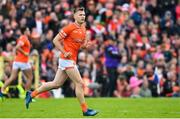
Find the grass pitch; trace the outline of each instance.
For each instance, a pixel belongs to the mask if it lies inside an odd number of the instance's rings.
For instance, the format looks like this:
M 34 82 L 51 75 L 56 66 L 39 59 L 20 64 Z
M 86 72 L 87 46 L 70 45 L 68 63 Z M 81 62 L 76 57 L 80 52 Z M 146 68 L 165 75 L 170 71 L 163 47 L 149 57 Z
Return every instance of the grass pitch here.
M 98 115 L 91 118 L 171 118 L 180 118 L 180 98 L 145 98 L 133 99 L 129 98 L 125 99 L 115 98 L 86 98 L 87 103 L 90 107 L 99 111 Z M 36 102 L 32 103 L 31 102 L 30 109 L 26 110 L 23 99 L 6 99 L 2 102 L 1 100 L 0 103 L 0 118 L 83 118 L 81 110 L 78 102 L 77 99 L 73 98 L 67 98 L 63 99 L 36 99 Z

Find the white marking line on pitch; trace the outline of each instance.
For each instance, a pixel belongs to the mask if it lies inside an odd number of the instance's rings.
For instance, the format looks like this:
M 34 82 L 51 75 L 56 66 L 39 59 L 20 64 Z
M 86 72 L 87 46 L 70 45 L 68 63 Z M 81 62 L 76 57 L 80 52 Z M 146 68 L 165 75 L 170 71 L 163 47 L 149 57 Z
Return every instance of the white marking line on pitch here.
M 167 113 L 163 111 L 158 111 L 158 112 L 155 111 L 142 111 L 142 112 L 136 112 L 136 113 Z M 121 111 L 122 113 L 134 113 L 134 111 L 124 110 L 124 111 Z M 167 112 L 169 114 L 170 113 L 170 114 L 180 114 L 180 112 L 174 111 L 173 112 Z M 151 118 L 146 118 L 146 119 L 151 119 Z M 154 118 L 154 119 L 157 119 L 157 118 Z M 168 118 L 165 118 L 165 119 L 168 119 Z M 131 118 L 130 118 L 131 119 Z M 141 119 L 141 118 L 140 119 Z M 153 118 L 152 119 L 153 119 Z M 174 118 L 175 119 L 175 118 Z
M 114 118 L 105 118 L 107 117 L 103 118 L 94 117 L 92 118 L 85 118 L 87 117 L 81 118 L 53 118 L 49 117 L 51 118 L 0 118 L 1 119 L 96 119 L 94 118 L 103 119 L 180 119 L 180 118 L 170 118 L 172 117 L 168 118 L 161 118 L 163 117 L 157 118 L 122 118 L 124 117 L 120 118 L 122 117 Z

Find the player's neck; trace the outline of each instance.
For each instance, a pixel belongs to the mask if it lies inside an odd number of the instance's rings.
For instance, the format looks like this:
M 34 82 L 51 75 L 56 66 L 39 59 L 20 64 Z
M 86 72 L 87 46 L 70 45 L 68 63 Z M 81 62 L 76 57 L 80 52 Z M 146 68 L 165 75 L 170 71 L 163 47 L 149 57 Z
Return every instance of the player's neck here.
M 76 26 L 77 25 L 79 27 L 81 27 L 83 25 L 81 24 L 76 21 L 74 22 Z

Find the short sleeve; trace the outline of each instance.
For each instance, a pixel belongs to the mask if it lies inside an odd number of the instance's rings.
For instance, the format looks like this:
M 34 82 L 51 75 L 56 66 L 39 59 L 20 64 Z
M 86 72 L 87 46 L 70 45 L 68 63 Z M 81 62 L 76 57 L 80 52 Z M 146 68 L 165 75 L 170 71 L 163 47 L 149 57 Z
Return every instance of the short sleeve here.
M 62 36 L 60 37 L 64 39 L 65 37 L 69 35 L 74 28 L 75 27 L 71 24 L 68 25 L 64 27 L 60 30 L 59 35 Z
M 25 43 L 25 39 L 24 41 L 25 37 L 21 36 L 18 40 L 18 45 L 23 46 Z

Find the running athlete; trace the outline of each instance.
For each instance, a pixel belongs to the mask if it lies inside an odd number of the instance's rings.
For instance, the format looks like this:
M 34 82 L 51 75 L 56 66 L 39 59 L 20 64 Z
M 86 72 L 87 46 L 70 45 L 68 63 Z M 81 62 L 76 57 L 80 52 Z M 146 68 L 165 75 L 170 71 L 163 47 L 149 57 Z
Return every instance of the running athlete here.
M 7 92 L 5 91 L 8 86 L 12 83 L 12 81 L 16 79 L 20 70 L 22 71 L 25 76 L 26 79 L 25 90 L 29 90 L 31 88 L 32 78 L 33 78 L 32 73 L 32 69 L 30 63 L 28 62 L 31 45 L 30 42 L 28 38 L 30 36 L 30 32 L 28 28 L 21 28 L 21 32 L 22 34 L 19 38 L 18 40 L 17 38 L 17 44 L 15 48 L 15 52 L 16 52 L 15 58 L 13 62 L 12 70 L 11 75 L 8 80 L 7 79 L 2 87 L 1 86 L 0 97 L 1 97 Z
M 49 91 L 49 90 L 58 88 L 63 85 L 63 84 L 68 77 L 72 80 L 75 85 L 75 90 L 76 96 L 79 102 L 84 116 L 93 116 L 97 114 L 98 112 L 94 110 L 88 108 L 87 104 L 85 101 L 83 89 L 84 84 L 76 65 L 77 55 L 78 55 L 78 51 L 81 47 L 85 47 L 84 48 L 88 46 L 88 42 L 86 38 L 85 18 L 85 12 L 83 7 L 79 7 L 74 10 L 74 16 L 75 22 L 68 25 L 61 29 L 59 33 L 57 34 L 53 40 L 53 42 L 56 48 L 58 48 L 61 52 L 61 54 L 59 60 L 59 65 L 55 77 L 53 81 L 42 84 L 39 88 L 32 92 L 27 92 L 26 97 L 26 108 L 29 108 L 29 104 L 32 102 L 32 98 L 36 97 L 39 94 L 45 91 Z

